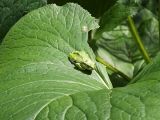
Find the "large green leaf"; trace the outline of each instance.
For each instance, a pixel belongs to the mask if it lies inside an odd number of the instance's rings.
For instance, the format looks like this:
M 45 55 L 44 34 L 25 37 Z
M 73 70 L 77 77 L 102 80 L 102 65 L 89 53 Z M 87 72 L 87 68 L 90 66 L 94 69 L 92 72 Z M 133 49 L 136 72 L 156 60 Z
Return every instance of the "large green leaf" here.
M 2 39 L 8 31 L 12 25 L 16 22 L 25 14 L 32 10 L 40 7 L 44 5 L 46 5 L 47 1 L 48 0 L 1 0 L 0 3 L 0 42 Z
M 150 74 L 157 72 L 157 79 L 151 80 L 153 78 L 145 78 L 147 79 L 123 88 L 107 89 L 101 81 L 96 76 L 97 72 L 93 71 L 91 75 L 87 75 L 75 69 L 68 59 L 68 54 L 75 50 L 84 50 L 89 54 L 92 60 L 94 60 L 94 56 L 87 43 L 88 31 L 97 27 L 98 26 L 90 14 L 77 5 L 73 4 L 67 4 L 61 7 L 55 5 L 51 5 L 41 8 L 30 13 L 21 19 L 9 32 L 5 38 L 4 41 L 0 47 L 0 111 L 0 119 L 5 120 L 35 120 L 33 119 L 42 120 L 62 120 L 66 119 L 71 120 L 103 120 L 107 119 L 118 120 L 120 119 L 125 120 L 154 120 L 160 118 L 160 114 L 157 114 L 160 109 L 159 105 L 160 101 L 159 82 L 159 74 L 160 70 L 158 68 L 154 71 L 150 71 Z M 158 67 L 160 63 L 160 55 L 153 64 L 154 66 Z M 147 69 L 153 65 L 151 63 Z M 143 75 L 138 79 L 143 79 Z
M 34 11 L 23 18 L 11 29 L 5 38 L 0 48 L 0 85 L 1 83 L 0 91 L 1 97 L 0 101 L 1 105 L 0 119 L 6 119 L 10 118 L 23 120 L 24 119 L 33 119 L 38 113 L 44 107 L 52 101 L 57 98 L 78 92 L 82 91 L 99 89 L 105 86 L 95 79 L 93 79 L 93 75 L 90 76 L 86 75 L 79 71 L 74 69 L 74 65 L 69 62 L 68 57 L 69 53 L 76 50 L 83 50 L 87 52 L 93 60 L 93 54 L 87 42 L 88 31 L 97 27 L 98 26 L 90 14 L 77 5 L 72 4 L 68 4 L 62 7 L 59 7 L 55 5 L 51 5 Z
M 36 118 L 36 120 L 47 120 L 47 118 L 49 118 L 55 120 L 65 119 L 74 120 L 129 120 L 159 120 L 160 116 L 158 112 L 160 109 L 160 94 L 159 90 L 160 85 L 159 81 L 160 76 L 159 75 L 160 71 L 159 67 L 160 59 L 160 55 L 155 62 L 152 64 L 148 65 L 146 69 L 140 74 L 142 75 L 139 79 L 141 82 L 137 82 L 137 83 L 129 85 L 123 88 L 118 88 L 110 90 L 105 89 L 101 90 L 92 91 L 86 92 L 82 92 L 63 97 L 54 101 L 47 106 L 40 112 Z M 144 72 L 147 76 L 147 77 L 144 76 L 143 75 Z M 145 71 L 149 69 L 149 73 Z M 155 76 L 154 81 L 152 77 Z M 149 76 L 153 76 L 148 78 L 146 78 Z M 153 70 L 152 68 L 157 68 Z M 141 81 L 143 78 L 144 81 L 142 81 Z

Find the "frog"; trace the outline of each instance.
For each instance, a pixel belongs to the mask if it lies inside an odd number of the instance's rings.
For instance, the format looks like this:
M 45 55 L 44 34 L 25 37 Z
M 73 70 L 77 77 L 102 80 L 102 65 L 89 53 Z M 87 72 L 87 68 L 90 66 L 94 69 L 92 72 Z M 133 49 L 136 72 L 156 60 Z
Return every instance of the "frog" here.
M 91 59 L 88 54 L 84 51 L 74 51 L 70 53 L 68 57 L 69 57 L 70 62 L 76 66 L 74 67 L 76 67 L 81 70 L 86 70 L 91 71 L 95 69 L 95 64 Z

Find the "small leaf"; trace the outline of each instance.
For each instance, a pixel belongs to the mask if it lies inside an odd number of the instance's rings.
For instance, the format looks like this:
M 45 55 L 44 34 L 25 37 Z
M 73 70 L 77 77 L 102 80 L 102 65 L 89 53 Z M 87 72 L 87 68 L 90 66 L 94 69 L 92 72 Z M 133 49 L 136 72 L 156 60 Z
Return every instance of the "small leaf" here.
M 96 35 L 96 36 L 100 36 L 104 31 L 109 31 L 114 30 L 112 29 L 119 25 L 124 21 L 126 20 L 129 15 L 133 15 L 135 14 L 137 9 L 136 8 L 136 7 L 128 5 L 125 5 L 120 3 L 116 3 L 115 5 L 111 7 L 108 11 L 106 11 L 100 20 L 100 28 L 97 30 Z
M 1 0 L 0 3 L 0 43 L 1 41 L 12 26 L 24 15 L 30 11 L 34 10 L 34 9 L 38 8 L 47 4 L 47 0 Z
M 160 64 L 160 54 L 158 54 L 158 55 L 155 59 L 150 65 L 146 66 L 144 70 L 140 72 L 138 76 L 134 78 L 134 80 L 130 83 L 136 82 L 134 81 L 139 81 L 142 82 L 140 81 L 154 80 L 152 81 L 158 80 L 158 82 L 160 77 L 159 76 L 160 66 L 159 62 Z
M 158 20 L 157 20 L 153 17 L 150 19 L 146 20 L 142 21 L 142 22 L 139 27 L 138 30 L 141 37 L 147 50 L 148 50 L 151 57 L 152 57 L 156 56 L 159 51 L 160 48 L 159 43 L 159 35 Z

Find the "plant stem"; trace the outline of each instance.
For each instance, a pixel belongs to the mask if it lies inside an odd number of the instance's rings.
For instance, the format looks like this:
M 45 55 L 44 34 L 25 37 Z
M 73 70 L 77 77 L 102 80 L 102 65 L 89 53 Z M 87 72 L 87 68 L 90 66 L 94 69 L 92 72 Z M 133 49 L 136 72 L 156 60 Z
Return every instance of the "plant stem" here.
M 150 63 L 151 61 L 151 59 L 148 54 L 143 44 L 141 39 L 135 26 L 134 22 L 130 16 L 128 16 L 128 21 L 131 32 L 137 45 L 139 49 L 142 54 L 143 57 L 146 62 L 146 63 Z
M 97 56 L 96 59 L 96 60 L 106 66 L 106 68 L 107 68 L 114 72 L 115 73 L 119 74 L 121 76 L 127 80 L 128 83 L 131 79 L 132 78 L 130 78 L 122 72 L 117 69 L 110 64 L 103 60 L 101 57 Z

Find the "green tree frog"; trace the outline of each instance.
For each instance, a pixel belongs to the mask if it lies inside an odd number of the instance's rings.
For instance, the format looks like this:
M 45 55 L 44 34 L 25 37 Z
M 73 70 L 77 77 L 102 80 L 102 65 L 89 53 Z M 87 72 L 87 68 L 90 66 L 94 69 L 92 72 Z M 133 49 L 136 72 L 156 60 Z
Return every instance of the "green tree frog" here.
M 70 62 L 74 64 L 78 69 L 83 70 L 87 70 L 92 71 L 95 67 L 95 63 L 92 61 L 87 53 L 83 51 L 75 51 L 69 54 L 69 58 Z

